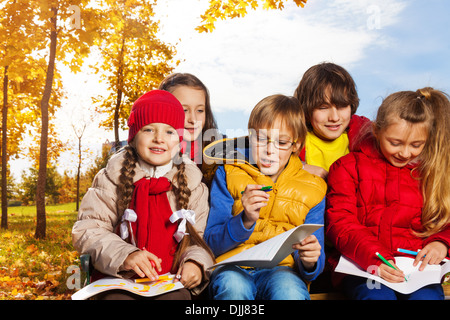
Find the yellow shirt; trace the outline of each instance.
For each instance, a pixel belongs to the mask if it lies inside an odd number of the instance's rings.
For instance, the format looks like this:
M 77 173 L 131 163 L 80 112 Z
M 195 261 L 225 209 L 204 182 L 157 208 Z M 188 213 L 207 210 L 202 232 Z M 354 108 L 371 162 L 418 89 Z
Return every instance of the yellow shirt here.
M 330 167 L 336 160 L 345 155 L 349 153 L 349 141 L 347 133 L 345 132 L 338 138 L 332 141 L 327 141 L 323 140 L 318 137 L 312 132 L 308 132 L 305 142 L 305 159 L 307 164 L 318 166 L 323 168 L 328 171 Z

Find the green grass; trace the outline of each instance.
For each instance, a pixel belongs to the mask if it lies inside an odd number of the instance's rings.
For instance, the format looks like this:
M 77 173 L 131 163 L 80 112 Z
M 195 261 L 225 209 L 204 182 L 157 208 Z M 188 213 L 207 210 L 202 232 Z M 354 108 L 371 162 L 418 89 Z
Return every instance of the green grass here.
M 34 239 L 34 234 L 36 226 L 36 206 L 8 207 L 8 229 L 0 229 L 0 299 L 69 299 L 71 292 L 67 289 L 66 280 L 68 278 L 67 269 L 70 265 L 79 265 L 79 257 L 72 244 L 71 229 L 77 217 L 74 203 L 46 206 L 46 239 Z
M 49 213 L 73 212 L 75 212 L 76 207 L 76 203 L 72 201 L 72 203 L 53 205 L 47 205 L 46 208 L 46 212 Z M 17 206 L 15 207 L 8 207 L 8 214 L 12 214 L 11 213 L 15 214 L 32 215 L 36 216 L 36 206 Z

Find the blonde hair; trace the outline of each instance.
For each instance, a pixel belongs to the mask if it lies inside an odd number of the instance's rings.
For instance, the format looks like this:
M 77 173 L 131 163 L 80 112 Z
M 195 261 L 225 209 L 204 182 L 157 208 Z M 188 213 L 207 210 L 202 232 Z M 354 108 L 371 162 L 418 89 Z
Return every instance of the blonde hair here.
M 395 116 L 410 123 L 422 123 L 426 125 L 429 133 L 427 141 L 423 150 L 419 156 L 420 162 L 418 169 L 421 181 L 421 185 L 424 201 L 422 213 L 422 231 L 415 234 L 422 237 L 427 237 L 443 230 L 450 222 L 450 144 L 447 140 L 450 136 L 450 102 L 447 94 L 441 91 L 426 87 L 415 92 L 411 91 L 403 91 L 392 94 L 385 99 L 379 109 L 374 125 L 374 131 L 383 130 L 387 127 Z
M 300 151 L 303 147 L 307 132 L 304 113 L 300 106 L 298 98 L 286 96 L 279 94 L 266 97 L 257 104 L 252 111 L 249 118 L 248 127 L 249 130 L 257 130 L 265 128 L 271 128 L 276 120 L 281 120 L 284 126 L 293 133 L 293 140 L 301 142 Z

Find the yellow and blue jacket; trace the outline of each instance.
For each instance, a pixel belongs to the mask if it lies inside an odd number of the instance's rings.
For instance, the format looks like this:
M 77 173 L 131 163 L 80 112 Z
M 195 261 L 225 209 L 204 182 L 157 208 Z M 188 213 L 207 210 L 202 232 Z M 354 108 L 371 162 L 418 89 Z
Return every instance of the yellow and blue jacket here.
M 218 263 L 240 252 L 304 223 L 324 224 L 325 196 L 327 186 L 324 180 L 305 171 L 299 157 L 293 154 L 285 168 L 275 183 L 267 176 L 261 173 L 250 157 L 248 137 L 242 137 L 231 139 L 225 139 L 212 143 L 204 149 L 204 156 L 211 161 L 215 161 L 219 165 L 212 182 L 210 193 L 210 211 L 204 237 L 216 256 Z M 273 190 L 269 192 L 270 196 L 268 204 L 260 210 L 260 217 L 250 229 L 245 228 L 242 221 L 243 209 L 241 201 L 242 192 L 248 184 L 271 185 Z M 300 273 L 305 280 L 313 280 L 322 272 L 325 261 L 324 249 L 324 231 L 322 227 L 314 233 L 322 247 L 322 253 L 315 270 L 308 272 L 302 269 L 301 264 L 297 264 Z M 294 268 L 299 254 L 296 252 L 283 260 L 280 264 Z

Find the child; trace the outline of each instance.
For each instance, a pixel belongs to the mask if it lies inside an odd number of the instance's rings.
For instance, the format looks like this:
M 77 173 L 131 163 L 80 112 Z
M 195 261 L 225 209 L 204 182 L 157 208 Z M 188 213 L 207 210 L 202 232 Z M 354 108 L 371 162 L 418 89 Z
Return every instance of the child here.
M 158 298 L 169 299 L 178 299 L 191 298 L 186 289 L 194 289 L 193 293 L 199 293 L 207 284 L 206 270 L 214 261 L 201 237 L 205 226 L 209 209 L 208 200 L 208 188 L 201 182 L 202 174 L 195 164 L 186 157 L 180 158 L 180 143 L 183 137 L 184 119 L 184 110 L 178 100 L 171 94 L 165 91 L 155 90 L 142 95 L 134 104 L 128 122 L 129 130 L 128 145 L 110 159 L 106 168 L 100 171 L 83 199 L 77 221 L 73 228 L 73 244 L 80 253 L 89 253 L 96 270 L 104 274 L 117 277 L 148 277 L 153 279 L 159 274 L 171 272 L 181 276 L 180 280 L 185 288 L 174 294 L 170 293 Z M 127 229 L 124 213 L 127 208 L 135 209 L 137 221 L 131 223 L 131 230 Z M 183 224 L 172 220 L 176 213 L 183 214 L 182 209 L 192 210 L 193 219 L 184 215 L 186 230 L 182 228 Z M 121 229 L 120 235 L 114 231 L 120 225 Z M 118 299 L 118 293 L 108 298 Z M 120 298 L 127 298 L 127 294 L 122 294 Z M 195 229 L 190 223 L 195 223 Z
M 397 247 L 416 251 L 421 249 L 414 262 L 416 266 L 421 260 L 420 271 L 430 264 L 439 264 L 442 259 L 448 255 L 450 244 L 450 205 L 449 158 L 450 102 L 442 92 L 429 88 L 414 91 L 397 92 L 387 97 L 381 105 L 368 138 L 363 140 L 355 151 L 341 158 L 332 165 L 328 178 L 329 192 L 327 198 L 327 237 L 341 254 L 351 259 L 366 271 L 369 266 L 379 266 L 377 270 L 379 276 L 389 282 L 403 282 L 405 277 L 401 271 L 390 268 L 379 260 L 375 254 L 377 251 L 394 265 Z M 366 284 L 366 279 L 346 275 L 341 283 L 339 274 L 335 274 L 334 280 L 340 283 L 345 293 L 354 299 L 444 299 L 441 285 L 430 285 L 416 291 L 409 295 L 402 295 L 383 285 L 378 289 L 369 290 Z M 334 266 L 338 257 L 329 258 Z
M 185 112 L 184 136 L 181 144 L 183 153 L 187 154 L 191 160 L 198 164 L 205 176 L 205 182 L 209 183 L 214 175 L 215 166 L 208 165 L 202 161 L 202 151 L 205 146 L 216 140 L 222 139 L 222 135 L 219 133 L 218 128 L 211 109 L 209 92 L 207 88 L 198 78 L 191 74 L 187 73 L 174 73 L 165 78 L 160 84 L 159 89 L 167 91 L 173 94 L 181 103 Z
M 322 179 L 303 170 L 298 154 L 302 146 L 306 132 L 303 113 L 296 98 L 279 95 L 274 95 L 264 99 L 256 105 L 250 116 L 248 127 L 250 132 L 250 136 L 234 139 L 227 139 L 213 143 L 205 149 L 204 155 L 214 160 L 222 160 L 225 164 L 217 169 L 212 183 L 210 201 L 210 212 L 204 238 L 220 262 L 227 258 L 304 223 L 324 223 L 324 216 L 326 184 Z M 323 240 L 323 228 L 319 230 L 299 243 L 294 244 L 295 253 L 285 258 L 278 266 L 271 269 L 247 268 L 231 265 L 216 268 L 211 276 L 210 296 L 216 300 L 245 299 L 283 300 L 290 299 L 310 299 L 306 282 L 314 280 L 324 267 Z M 271 186 L 273 191 L 267 192 L 259 190 L 264 186 Z
M 312 67 L 306 71 L 293 95 L 298 98 L 305 113 L 305 119 L 308 131 L 305 142 L 305 147 L 300 154 L 301 159 L 306 163 L 305 170 L 320 176 L 325 179 L 331 164 L 336 160 L 349 152 L 352 148 L 354 138 L 364 124 L 370 122 L 367 118 L 355 115 L 359 104 L 359 100 L 354 81 L 348 72 L 342 67 L 332 63 L 322 63 Z

